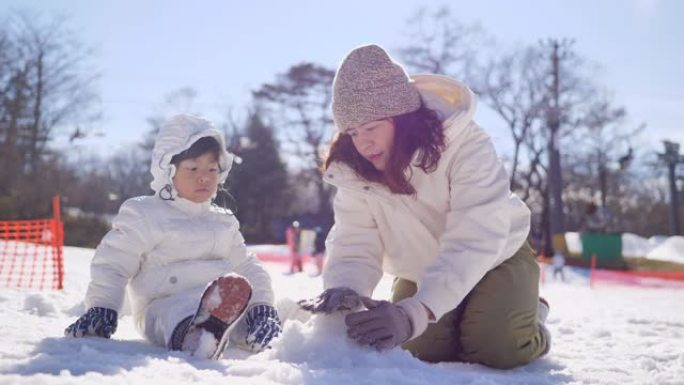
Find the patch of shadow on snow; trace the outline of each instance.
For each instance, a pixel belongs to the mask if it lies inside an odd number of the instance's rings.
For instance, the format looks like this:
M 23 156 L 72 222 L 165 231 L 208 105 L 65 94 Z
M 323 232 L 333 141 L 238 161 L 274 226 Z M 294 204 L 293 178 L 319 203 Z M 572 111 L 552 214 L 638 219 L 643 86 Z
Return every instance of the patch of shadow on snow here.
M 96 337 L 84 338 L 47 338 L 37 345 L 30 355 L 28 362 L 13 366 L 7 366 L 0 370 L 0 374 L 32 375 L 37 373 L 59 375 L 66 371 L 75 376 L 83 375 L 89 372 L 96 372 L 105 375 L 113 375 L 140 367 L 152 365 L 153 361 L 166 361 L 175 365 L 187 365 L 198 370 L 212 370 L 225 375 L 231 361 L 223 359 L 217 361 L 199 357 L 195 357 L 185 352 L 177 351 L 171 351 L 142 340 L 125 340 L 107 339 Z M 250 353 L 246 353 L 242 357 L 247 358 Z
M 72 375 L 82 375 L 88 372 L 96 372 L 104 374 L 112 374 L 117 373 L 124 369 L 131 369 L 138 366 L 145 366 L 148 360 L 156 356 L 168 356 L 166 350 L 155 346 L 143 341 L 125 341 L 92 337 L 86 338 L 47 338 L 38 344 L 31 354 L 28 362 L 19 365 L 6 367 L 4 371 L 15 374 L 25 375 L 38 373 L 57 374 L 65 370 L 69 371 Z
M 24 301 L 23 310 L 24 310 L 41 317 L 50 315 L 54 315 L 56 313 L 55 302 L 53 299 L 47 297 L 43 294 L 33 294 L 25 297 Z
M 652 319 L 631 318 L 627 319 L 628 324 L 641 325 L 645 325 L 664 326 L 668 328 L 684 328 L 684 323 L 672 321 Z

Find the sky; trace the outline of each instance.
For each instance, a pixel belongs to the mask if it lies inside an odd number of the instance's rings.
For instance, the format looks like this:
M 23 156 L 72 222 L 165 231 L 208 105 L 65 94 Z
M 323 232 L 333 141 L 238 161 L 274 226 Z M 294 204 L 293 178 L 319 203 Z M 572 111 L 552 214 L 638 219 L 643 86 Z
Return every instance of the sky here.
M 84 313 L 83 300 L 89 280 L 89 265 L 94 253 L 93 249 L 64 247 L 65 282 L 63 291 L 3 288 L 0 292 L 0 385 L 165 384 L 203 385 L 224 384 L 345 385 L 349 384 L 390 385 L 438 385 L 445 384 L 484 385 L 558 385 L 569 384 L 682 385 L 684 376 L 684 312 L 679 310 L 684 300 L 684 285 L 661 286 L 597 279 L 593 288 L 589 286 L 587 270 L 565 268 L 566 281 L 553 280 L 550 268 L 546 268 L 540 293 L 550 304 L 550 313 L 546 324 L 552 336 L 550 354 L 525 366 L 506 371 L 490 369 L 480 365 L 459 363 L 426 364 L 399 349 L 381 353 L 354 345 L 346 336 L 342 316 L 310 316 L 296 308 L 293 301 L 318 294 L 322 289 L 322 279 L 305 274 L 283 275 L 288 268 L 287 259 L 264 263 L 272 278 L 280 315 L 284 322 L 283 334 L 273 342 L 272 349 L 253 355 L 229 346 L 219 361 L 204 360 L 179 352 L 171 352 L 144 341 L 135 330 L 131 316 L 124 311 L 111 341 L 100 338 L 63 339 L 63 329 Z M 393 281 L 385 275 L 373 296 L 386 299 Z M 277 252 L 287 247 L 260 245 L 257 252 Z M 307 264 L 304 269 L 309 273 L 314 268 Z M 684 237 L 672 237 L 671 240 L 684 241 Z
M 107 153 L 139 141 L 148 129 L 146 118 L 160 114 L 167 95 L 183 87 L 191 87 L 198 91 L 192 109 L 215 121 L 225 121 L 229 108 L 239 115 L 249 105 L 252 90 L 274 79 L 293 65 L 306 61 L 334 68 L 348 51 L 361 44 L 378 43 L 392 52 L 408 40 L 406 20 L 421 7 L 438 8 L 448 2 L 431 0 L 377 0 L 316 1 L 312 0 L 270 1 L 263 0 L 243 1 L 171 1 L 3 0 L 0 4 L 0 12 L 24 8 L 64 14 L 69 18 L 68 24 L 83 43 L 94 49 L 92 63 L 101 75 L 95 88 L 101 97 L 102 118 L 94 127 L 99 134 L 68 145 L 65 140 L 72 128 L 63 127 L 61 138 L 67 148 Z M 586 59 L 602 68 L 596 75 L 596 83 L 611 91 L 617 104 L 625 106 L 629 114 L 628 128 L 646 122 L 647 128 L 637 148 L 661 150 L 660 141 L 666 138 L 684 143 L 684 77 L 680 72 L 684 65 L 684 25 L 680 22 L 684 11 L 684 2 L 676 0 L 497 0 L 469 1 L 455 0 L 448 3 L 454 16 L 466 24 L 478 23 L 504 47 L 528 45 L 550 37 L 575 39 L 575 50 Z M 500 151 L 508 151 L 511 139 L 502 123 L 482 103 L 476 118 L 489 132 Z

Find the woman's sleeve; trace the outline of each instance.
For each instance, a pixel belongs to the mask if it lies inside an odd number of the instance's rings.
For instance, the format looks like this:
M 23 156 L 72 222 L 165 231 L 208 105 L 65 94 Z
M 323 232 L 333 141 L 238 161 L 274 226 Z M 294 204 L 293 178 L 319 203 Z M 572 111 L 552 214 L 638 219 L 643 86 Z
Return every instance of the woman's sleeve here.
M 152 232 L 153 227 L 146 222 L 146 216 L 143 211 L 144 202 L 138 198 L 134 198 L 123 203 L 117 215 L 113 220 L 111 229 L 104 237 L 96 249 L 91 265 L 91 280 L 87 290 L 85 303 L 86 308 L 95 307 L 104 307 L 120 312 L 124 301 L 126 285 L 129 279 L 137 273 L 140 267 L 142 255 L 151 248 L 154 243 Z
M 324 288 L 347 287 L 362 295 L 370 296 L 383 275 L 382 264 L 382 255 L 384 251 L 377 225 L 364 198 L 350 191 L 339 189 L 336 194 L 333 205 L 334 211 L 335 223 L 328 235 L 326 242 L 326 264 L 323 272 Z
M 437 320 L 446 312 L 457 307 L 478 281 L 504 257 L 510 237 L 521 238 L 518 247 L 523 244 L 527 231 L 521 227 L 529 226 L 529 211 L 518 199 L 511 199 L 508 175 L 498 158 L 489 136 L 475 123 L 471 123 L 465 133 L 463 144 L 455 152 L 448 169 L 448 176 L 450 180 L 450 206 L 446 222 L 446 229 L 439 241 L 440 245 L 438 258 L 426 270 L 419 282 L 416 298 L 431 309 Z

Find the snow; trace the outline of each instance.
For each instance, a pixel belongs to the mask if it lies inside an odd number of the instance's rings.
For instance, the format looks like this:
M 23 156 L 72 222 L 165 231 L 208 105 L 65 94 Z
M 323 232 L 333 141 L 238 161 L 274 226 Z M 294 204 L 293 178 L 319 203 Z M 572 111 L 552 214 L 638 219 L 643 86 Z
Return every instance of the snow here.
M 631 233 L 625 233 L 622 235 L 623 249 L 623 256 L 628 258 L 641 257 L 645 257 L 651 250 L 653 246 L 648 239 Z
M 648 254 L 648 258 L 657 260 L 670 261 L 682 264 L 684 264 L 684 236 L 674 236 L 668 238 L 651 250 Z
M 211 357 L 214 353 L 216 351 L 218 342 L 214 335 L 206 330 L 201 329 L 197 331 L 200 332 L 199 333 L 197 346 L 192 349 L 194 356 L 201 357 Z
M 565 235 L 566 244 L 570 253 L 580 254 L 582 252 L 582 248 L 580 236 L 580 233 L 576 232 L 566 232 Z
M 622 253 L 625 258 L 643 258 L 680 263 L 684 263 L 684 237 L 680 236 L 653 236 L 649 238 L 645 238 L 635 234 L 629 233 L 622 233 Z M 565 235 L 566 244 L 570 253 L 580 254 L 582 252 L 581 237 L 579 232 L 567 232 Z
M 0 334 L 3 339 L 0 345 L 0 384 L 153 384 L 312 384 L 335 385 L 360 384 L 414 384 L 418 385 L 459 384 L 485 385 L 515 384 L 684 384 L 684 290 L 603 284 L 599 282 L 591 289 L 584 270 L 566 269 L 567 283 L 551 280 L 551 271 L 545 271 L 546 280 L 540 291 L 552 306 L 547 323 L 553 336 L 550 354 L 526 366 L 507 371 L 494 370 L 480 365 L 457 363 L 427 364 L 415 359 L 400 349 L 382 353 L 357 346 L 346 338 L 341 316 L 319 316 L 311 318 L 295 306 L 292 301 L 318 294 L 322 287 L 321 279 L 307 274 L 284 275 L 289 265 L 279 262 L 269 262 L 265 265 L 271 274 L 285 322 L 283 334 L 274 342 L 272 349 L 256 354 L 228 348 L 220 361 L 211 361 L 179 352 L 171 352 L 146 342 L 137 335 L 130 316 L 124 315 L 112 340 L 97 338 L 74 339 L 62 337 L 64 328 L 83 313 L 83 298 L 89 277 L 89 263 L 94 250 L 65 247 L 66 282 L 63 292 L 4 289 L 0 292 Z M 387 297 L 392 278 L 385 277 L 375 294 L 377 298 Z M 313 266 L 307 266 L 307 272 L 314 272 Z M 671 247 L 679 247 L 675 240 Z

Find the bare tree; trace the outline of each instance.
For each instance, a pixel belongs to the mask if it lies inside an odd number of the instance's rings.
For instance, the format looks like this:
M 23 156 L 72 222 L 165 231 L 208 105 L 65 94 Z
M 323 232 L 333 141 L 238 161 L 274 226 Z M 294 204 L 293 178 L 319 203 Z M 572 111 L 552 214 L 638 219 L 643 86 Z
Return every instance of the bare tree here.
M 577 149 L 572 155 L 581 158 L 586 167 L 585 174 L 591 176 L 590 180 L 595 182 L 590 186 L 593 191 L 597 191 L 602 206 L 606 206 L 609 195 L 610 180 L 626 169 L 634 156 L 634 150 L 631 144 L 639 133 L 645 128 L 644 124 L 632 129 L 626 128 L 627 111 L 622 107 L 614 107 L 610 99 L 605 95 L 596 101 L 585 114 L 582 124 L 584 128 L 581 133 L 580 137 L 573 140 L 578 144 Z
M 83 48 L 79 42 L 75 41 L 61 19 L 53 19 L 41 24 L 33 15 L 19 14 L 11 23 L 15 25 L 16 37 L 20 51 L 19 56 L 25 58 L 27 97 L 25 108 L 26 118 L 24 130 L 27 137 L 27 160 L 31 171 L 35 171 L 41 155 L 45 150 L 48 143 L 54 136 L 56 128 L 62 125 L 90 122 L 98 116 L 89 109 L 97 99 L 91 88 L 97 75 L 87 69 L 87 61 L 91 54 L 89 50 Z
M 31 183 L 22 183 L 24 179 L 30 180 L 45 179 L 46 163 L 54 159 L 50 145 L 57 134 L 65 134 L 74 127 L 79 127 L 84 132 L 89 130 L 89 125 L 98 118 L 96 95 L 92 91 L 97 76 L 88 63 L 91 53 L 78 42 L 67 28 L 64 20 L 55 17 L 49 18 L 37 13 L 13 12 L 3 18 L 0 29 L 0 110 L 0 171 L 0 195 L 14 201 L 15 207 L 31 207 L 44 200 L 49 200 L 49 196 L 59 191 L 60 185 L 51 184 L 47 190 L 30 189 Z
M 481 97 L 506 124 L 511 134 L 514 146 L 511 163 L 510 176 L 511 185 L 513 189 L 519 188 L 521 184 L 516 182 L 517 172 L 520 160 L 520 154 L 532 130 L 539 132 L 540 126 L 544 124 L 544 110 L 547 104 L 547 95 L 544 85 L 545 72 L 546 68 L 541 65 L 541 52 L 531 46 L 502 56 L 487 63 L 476 77 L 473 88 Z M 540 160 L 539 148 L 530 143 L 529 148 L 532 157 L 530 161 L 533 172 L 528 178 L 537 172 L 536 168 Z M 530 184 L 528 180 L 525 196 L 529 196 Z
M 113 194 L 110 199 L 115 200 L 121 203 L 129 198 L 142 195 L 147 195 L 151 194 L 150 183 L 152 179 L 150 172 L 150 164 L 149 153 L 138 145 L 121 149 L 108 159 L 106 163 L 106 168 L 111 181 L 111 191 L 107 194 Z
M 201 115 L 201 111 L 197 110 L 195 103 L 198 93 L 193 87 L 186 86 L 173 91 L 166 95 L 163 102 L 154 115 L 147 118 L 147 122 L 150 127 L 144 137 L 140 146 L 147 154 L 147 159 L 151 161 L 151 156 L 157 134 L 162 124 L 173 115 L 181 113 L 185 113 Z
M 487 36 L 479 25 L 465 25 L 452 16 L 450 7 L 444 6 L 434 10 L 423 8 L 419 9 L 407 22 L 408 42 L 398 49 L 400 56 L 411 71 L 450 75 L 467 82 L 477 70 L 479 59 L 487 49 L 493 46 L 493 40 Z
M 332 97 L 332 82 L 335 71 L 313 63 L 302 63 L 291 67 L 286 73 L 277 76 L 275 82 L 263 85 L 253 93 L 257 103 L 261 102 L 264 108 L 275 121 L 271 125 L 279 129 L 284 151 L 295 158 L 297 163 L 294 167 L 301 170 L 309 182 L 314 184 L 318 193 L 318 213 L 330 213 L 330 188 L 323 183 L 320 171 L 323 161 L 323 152 L 332 136 L 333 124 L 330 108 Z
M 20 169 L 21 160 L 20 149 L 18 145 L 20 129 L 19 125 L 27 103 L 27 88 L 26 81 L 28 69 L 26 64 L 21 65 L 22 61 L 17 47 L 18 43 L 10 33 L 7 21 L 0 30 L 0 80 L 2 80 L 0 98 L 2 99 L 0 105 L 0 139 L 2 139 L 0 157 L 0 195 L 6 196 L 18 194 L 16 184 L 22 173 L 14 171 Z
M 627 111 L 613 105 L 604 98 L 593 80 L 594 68 L 574 52 L 572 40 L 548 40 L 539 44 L 516 49 L 504 54 L 489 55 L 488 44 L 473 44 L 473 41 L 487 41 L 486 35 L 478 28 L 467 28 L 453 18 L 448 8 L 444 7 L 434 11 L 420 10 L 407 24 L 410 34 L 409 44 L 400 50 L 405 63 L 413 70 L 445 74 L 466 81 L 487 105 L 499 116 L 510 131 L 514 146 L 511 162 L 510 177 L 512 189 L 516 190 L 532 209 L 535 226 L 541 226 L 541 233 L 548 233 L 550 210 L 555 208 L 553 220 L 557 220 L 558 207 L 554 202 L 561 202 L 560 197 L 566 195 L 574 200 L 572 206 L 567 206 L 559 213 L 570 212 L 576 227 L 579 214 L 578 196 L 589 197 L 584 191 L 593 186 L 605 200 L 609 190 L 617 192 L 607 180 L 618 181 L 620 173 L 613 173 L 608 164 L 621 156 L 624 160 L 630 158 L 629 148 L 624 145 L 637 131 L 625 129 L 623 122 Z M 549 199 L 549 178 L 553 173 L 556 193 L 553 200 Z M 576 170 L 591 168 L 596 172 L 589 173 L 583 172 L 580 179 Z M 571 183 L 563 183 L 561 176 L 566 174 Z

